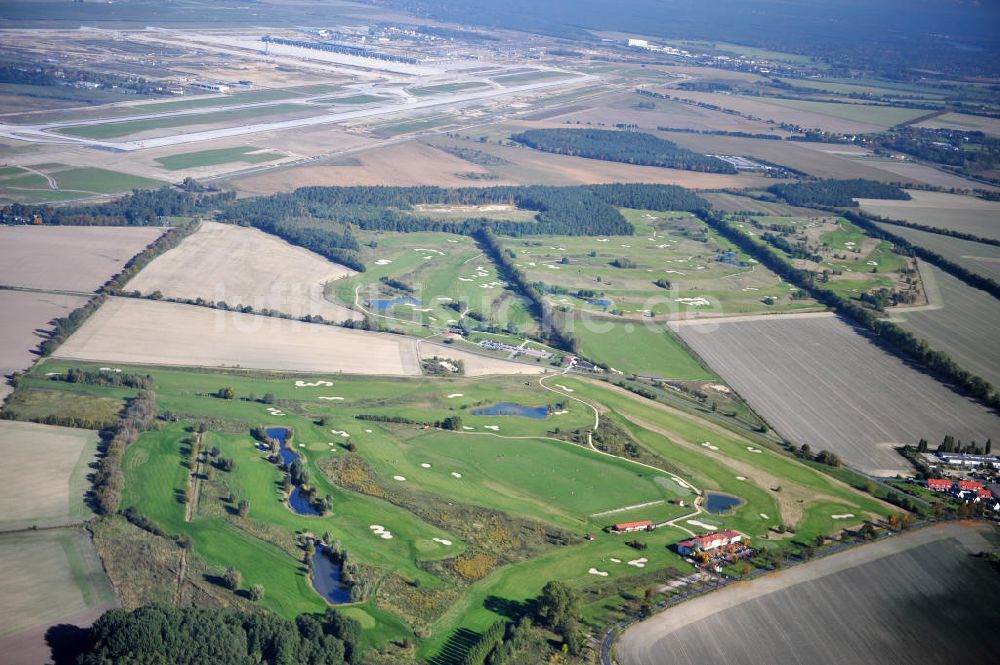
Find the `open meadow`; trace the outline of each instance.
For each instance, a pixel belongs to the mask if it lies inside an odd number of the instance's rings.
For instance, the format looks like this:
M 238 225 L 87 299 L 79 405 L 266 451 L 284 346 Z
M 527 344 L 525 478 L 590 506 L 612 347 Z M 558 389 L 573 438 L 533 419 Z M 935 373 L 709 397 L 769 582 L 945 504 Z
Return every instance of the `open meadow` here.
M 4 311 L 4 323 L 0 328 L 0 376 L 6 377 L 15 372 L 22 371 L 30 367 L 36 359 L 35 350 L 42 341 L 47 338 L 47 332 L 53 319 L 67 315 L 73 310 L 87 303 L 87 298 L 76 296 L 27 292 L 10 290 L 0 290 L 0 311 Z M 0 399 L 12 392 L 5 380 L 0 385 Z
M 97 432 L 80 429 L 2 420 L 0 424 L 0 447 L 3 451 L 5 462 L 0 469 L 0 532 L 35 527 L 61 526 L 80 522 L 93 514 L 84 503 L 84 496 L 89 487 L 87 476 L 91 473 L 90 465 L 95 459 L 98 441 Z
M 121 269 L 132 258 L 161 235 L 163 229 L 148 227 L 0 226 L 0 285 L 48 290 L 95 291 Z
M 420 355 L 439 355 L 467 361 L 470 373 L 537 373 L 543 368 L 469 354 L 443 346 L 432 346 L 409 337 L 364 331 L 188 305 L 129 298 L 111 298 L 54 354 L 58 357 L 119 363 L 292 370 L 307 372 L 412 376 L 420 375 Z
M 106 610 L 119 605 L 88 534 L 83 529 L 67 528 L 33 532 L 0 535 L 0 585 L 4 590 L 0 603 L 0 645 L 4 662 L 13 665 L 32 665 L 50 660 L 50 651 L 45 639 L 48 626 L 63 623 L 86 627 Z
M 60 163 L 37 163 L 0 168 L 0 202 L 35 203 L 56 202 L 83 198 L 102 194 L 125 193 L 135 188 L 153 188 L 167 184 L 161 180 L 109 169 L 94 167 L 92 159 L 87 159 L 84 165 L 78 166 Z
M 975 235 L 979 237 L 1000 240 L 1000 203 L 988 201 L 979 198 L 939 192 L 908 190 L 912 200 L 892 200 L 858 199 L 862 211 L 892 220 L 900 220 L 931 227 Z
M 183 240 L 179 246 L 157 257 L 124 287 L 127 291 L 137 290 L 145 296 L 158 291 L 165 297 L 180 299 L 202 298 L 210 302 L 225 302 L 231 307 L 249 305 L 256 310 L 269 309 L 296 317 L 318 315 L 329 321 L 360 320 L 362 314 L 326 300 L 322 294 L 328 284 L 353 276 L 355 271 L 329 261 L 319 255 L 256 229 L 213 222 L 203 222 L 197 231 Z
M 1000 645 L 995 628 L 1000 616 L 992 600 L 1000 590 L 1000 583 L 988 563 L 971 555 L 992 548 L 979 525 L 950 524 L 923 529 L 828 557 L 745 584 L 739 584 L 676 607 L 628 629 L 617 646 L 617 659 L 624 665 L 728 663 L 801 662 L 835 665 L 862 665 L 877 661 L 934 665 L 943 661 L 941 654 L 961 652 L 960 660 L 991 659 Z M 940 612 L 947 612 L 948 620 L 943 622 Z
M 975 440 L 981 443 L 1000 432 L 1000 418 L 985 408 L 951 391 L 940 383 L 879 349 L 874 342 L 833 315 L 791 315 L 760 320 L 692 321 L 671 323 L 680 336 L 780 434 L 797 445 L 808 444 L 814 450 L 830 449 L 847 464 L 873 474 L 888 475 L 907 471 L 910 465 L 893 449 L 904 444 L 915 445 L 920 438 L 939 442 L 947 433 L 967 442 Z

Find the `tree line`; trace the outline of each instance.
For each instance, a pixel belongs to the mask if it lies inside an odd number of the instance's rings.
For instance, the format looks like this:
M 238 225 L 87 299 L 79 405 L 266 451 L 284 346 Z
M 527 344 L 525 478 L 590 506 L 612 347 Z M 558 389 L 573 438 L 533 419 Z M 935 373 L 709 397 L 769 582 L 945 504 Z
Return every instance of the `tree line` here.
M 212 663 L 216 665 L 246 665 L 251 662 L 266 665 L 341 665 L 361 662 L 361 625 L 330 608 L 321 619 L 307 613 L 297 616 L 293 622 L 268 612 L 244 612 L 220 609 L 149 606 L 132 610 L 112 609 L 100 617 L 88 631 L 87 643 L 77 662 L 81 665 L 111 665 L 117 663 Z
M 888 184 L 865 179 L 850 179 L 848 180 L 823 180 L 773 185 L 767 190 L 791 205 L 806 207 L 826 206 L 857 207 L 856 198 L 907 200 L 911 198 L 909 194 L 896 184 Z
M 927 342 L 892 322 L 882 318 L 876 312 L 857 303 L 843 298 L 833 291 L 817 285 L 815 273 L 793 267 L 770 247 L 757 242 L 724 219 L 719 213 L 710 212 L 699 215 L 702 220 L 724 237 L 789 283 L 807 292 L 819 302 L 831 308 L 843 317 L 869 332 L 889 350 L 920 365 L 933 376 L 952 385 L 961 392 L 971 396 L 990 408 L 1000 408 L 1000 396 L 989 382 L 961 367 L 946 354 L 931 348 Z M 854 223 L 859 223 L 851 217 L 861 218 L 848 213 L 844 216 Z
M 84 305 L 71 311 L 67 316 L 55 319 L 53 330 L 49 333 L 49 337 L 41 342 L 39 346 L 39 353 L 43 356 L 49 356 L 93 314 L 106 299 L 105 296 L 95 296 Z
M 111 514 L 117 512 L 121 499 L 121 491 L 125 481 L 121 466 L 125 452 L 138 438 L 141 433 L 149 429 L 152 424 L 157 412 L 155 393 L 150 390 L 141 390 L 123 409 L 118 422 L 111 430 L 102 432 L 102 437 L 107 441 L 103 446 L 103 453 L 93 478 L 93 505 L 100 514 Z
M 575 128 L 553 128 L 549 129 L 531 129 L 511 136 L 511 140 L 540 151 L 609 161 L 703 172 L 735 174 L 739 171 L 727 162 L 680 147 L 675 143 L 644 132 Z

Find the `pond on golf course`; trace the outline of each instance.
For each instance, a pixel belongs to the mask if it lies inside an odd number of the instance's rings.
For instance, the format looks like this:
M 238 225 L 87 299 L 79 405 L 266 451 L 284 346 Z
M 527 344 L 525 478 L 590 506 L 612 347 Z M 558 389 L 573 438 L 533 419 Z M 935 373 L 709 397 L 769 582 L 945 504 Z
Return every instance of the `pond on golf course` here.
M 322 543 L 317 541 L 315 551 L 312 560 L 312 587 L 328 602 L 332 604 L 338 604 L 350 602 L 350 588 L 342 582 L 342 564 L 334 562 L 325 552 L 326 546 Z
M 731 509 L 744 505 L 745 501 L 739 497 L 713 492 L 706 492 L 705 508 L 709 513 L 716 514 L 728 513 Z
M 543 419 L 547 417 L 548 413 L 548 406 L 535 407 L 531 407 L 515 403 L 503 402 L 477 409 L 471 411 L 472 415 L 483 416 L 518 416 L 536 419 Z

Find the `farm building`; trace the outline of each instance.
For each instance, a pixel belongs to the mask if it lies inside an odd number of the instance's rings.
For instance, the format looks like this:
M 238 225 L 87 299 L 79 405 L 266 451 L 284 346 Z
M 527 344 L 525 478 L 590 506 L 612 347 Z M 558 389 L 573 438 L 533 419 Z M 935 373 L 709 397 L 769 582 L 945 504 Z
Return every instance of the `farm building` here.
M 631 522 L 615 524 L 612 530 L 616 533 L 629 533 L 641 531 L 648 531 L 653 529 L 653 523 L 649 520 L 644 520 L 642 521 Z
M 977 455 L 958 453 L 948 453 L 940 452 L 935 455 L 945 464 L 951 465 L 972 466 L 990 466 L 994 468 L 1000 468 L 1000 457 L 989 455 Z
M 933 491 L 950 491 L 953 484 L 952 480 L 940 478 L 932 478 L 927 481 L 927 488 Z
M 683 557 L 698 552 L 708 552 L 723 547 L 737 544 L 743 542 L 745 535 L 734 530 L 726 530 L 696 537 L 678 544 L 678 551 Z
M 961 480 L 957 482 L 959 491 L 977 491 L 983 489 L 983 483 L 979 481 L 965 480 Z

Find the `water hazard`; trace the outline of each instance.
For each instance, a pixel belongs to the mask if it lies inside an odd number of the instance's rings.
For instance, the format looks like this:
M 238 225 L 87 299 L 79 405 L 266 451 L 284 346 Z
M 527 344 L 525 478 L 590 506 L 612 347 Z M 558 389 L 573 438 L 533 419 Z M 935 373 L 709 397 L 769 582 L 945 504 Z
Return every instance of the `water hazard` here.
M 548 406 L 535 407 L 531 407 L 515 403 L 501 402 L 490 406 L 472 410 L 472 415 L 489 416 L 518 416 L 536 419 L 545 419 L 548 415 Z

